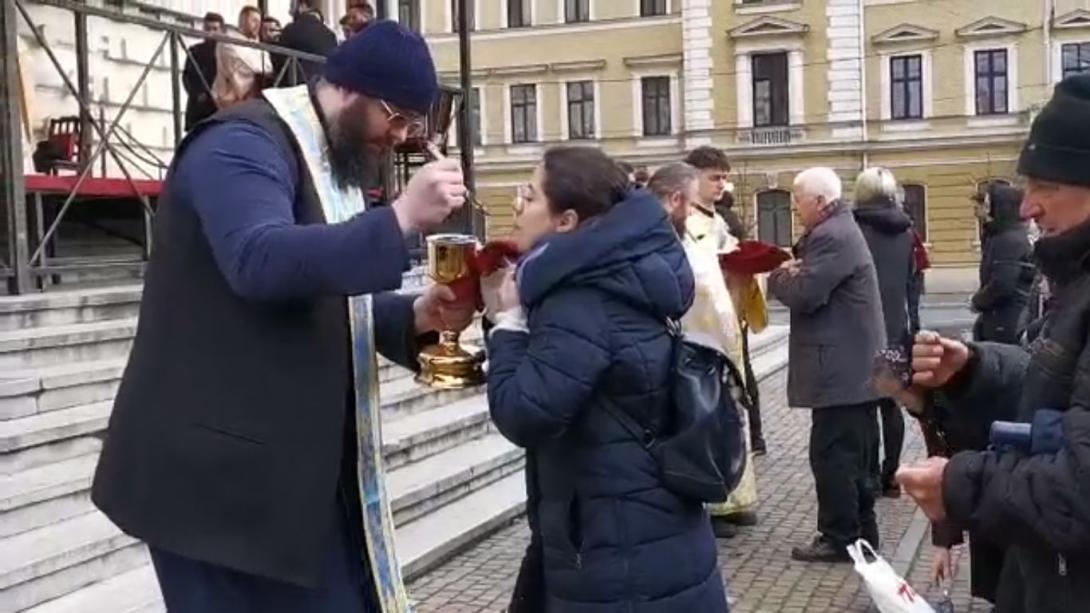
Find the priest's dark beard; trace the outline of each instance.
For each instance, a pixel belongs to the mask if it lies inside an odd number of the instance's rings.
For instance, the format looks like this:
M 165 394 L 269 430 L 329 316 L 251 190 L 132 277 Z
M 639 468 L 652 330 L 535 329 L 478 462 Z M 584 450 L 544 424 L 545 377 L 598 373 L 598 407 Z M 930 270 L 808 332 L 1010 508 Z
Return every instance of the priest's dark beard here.
M 366 188 L 372 178 L 377 176 L 378 161 L 371 156 L 368 150 L 366 136 L 367 132 L 365 102 L 361 98 L 341 111 L 330 126 L 330 161 L 332 174 L 335 184 L 342 190 L 350 188 Z

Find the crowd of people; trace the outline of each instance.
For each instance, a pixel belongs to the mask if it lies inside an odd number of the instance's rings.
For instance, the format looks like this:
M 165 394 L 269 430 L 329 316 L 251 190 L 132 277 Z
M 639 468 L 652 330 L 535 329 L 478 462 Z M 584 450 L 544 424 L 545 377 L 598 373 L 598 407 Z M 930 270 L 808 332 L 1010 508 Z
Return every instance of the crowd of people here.
M 190 47 L 183 72 L 182 83 L 187 96 L 185 128 L 188 132 L 199 122 L 221 110 L 256 97 L 264 88 L 293 86 L 309 82 L 322 73 L 322 62 L 310 59 L 294 59 L 283 53 L 268 52 L 261 47 L 222 42 L 210 37 Z M 225 35 L 237 40 L 268 45 L 327 58 L 340 42 L 335 32 L 325 25 L 318 0 L 295 0 L 292 10 L 293 19 L 285 28 L 276 17 L 263 15 L 256 6 L 244 6 L 240 11 L 235 31 L 228 32 L 224 18 L 220 13 L 210 12 L 203 17 L 202 26 L 203 32 Z M 345 14 L 339 21 L 344 41 L 362 32 L 375 18 L 374 7 L 364 0 L 350 0 Z
M 731 206 L 730 162 L 722 150 L 705 146 L 643 175 L 591 146 L 549 148 L 516 201 L 514 238 L 523 256 L 482 282 L 488 356 L 487 395 L 492 420 L 503 435 L 525 450 L 530 535 L 510 611 L 727 612 L 729 605 L 715 542 L 759 521 L 757 479 L 752 460 L 723 504 L 705 504 L 671 489 L 653 452 L 615 416 L 622 411 L 653 440 L 672 428 L 677 325 L 685 338 L 721 353 L 742 375 L 735 402 L 750 457 L 768 452 L 747 337 L 768 325 L 765 291 L 790 310 L 788 403 L 812 413 L 809 454 L 818 504 L 817 536 L 790 553 L 805 562 L 847 562 L 846 547 L 861 538 L 879 546 L 875 497 L 908 494 L 935 523 L 934 541 L 944 552 L 970 534 L 974 593 L 994 601 L 1000 613 L 1076 611 L 1090 594 L 1090 177 L 1090 76 L 1064 80 L 1034 123 L 1018 165 L 1027 188 L 992 185 L 979 197 L 984 249 L 976 342 L 967 343 L 920 330 L 918 303 L 928 256 L 903 207 L 897 179 L 887 168 L 864 168 L 849 198 L 832 168 L 806 168 L 793 179 L 792 203 L 802 230 L 789 259 L 766 277 L 722 270 L 720 257 L 739 248 L 745 223 Z M 395 292 L 409 263 L 405 237 L 436 228 L 469 197 L 458 162 L 444 158 L 421 167 L 389 206 L 365 208 L 362 188 L 379 160 L 419 125 L 439 93 L 434 64 L 424 39 L 394 22 L 378 21 L 329 51 L 327 64 L 303 86 L 264 90 L 197 122 L 176 153 L 159 208 L 135 344 L 116 402 L 93 488 L 93 501 L 124 531 L 146 541 L 169 611 L 403 612 L 410 609 L 392 544 L 393 526 L 383 481 L 375 352 L 415 371 L 420 348 L 435 341 L 438 330 L 471 326 L 475 308 L 439 284 L 416 296 Z M 899 467 L 905 427 L 901 406 L 920 423 L 932 458 L 919 465 Z M 990 445 L 990 424 L 1010 418 L 1033 424 L 1024 448 Z M 304 0 L 278 40 L 316 39 L 314 8 Z M 274 36 L 275 27 L 245 9 L 239 27 L 245 37 Z M 193 55 L 225 67 L 221 44 Z M 1041 235 L 1032 246 L 1022 219 L 1034 219 Z M 935 575 L 950 575 L 949 556 L 939 555 Z

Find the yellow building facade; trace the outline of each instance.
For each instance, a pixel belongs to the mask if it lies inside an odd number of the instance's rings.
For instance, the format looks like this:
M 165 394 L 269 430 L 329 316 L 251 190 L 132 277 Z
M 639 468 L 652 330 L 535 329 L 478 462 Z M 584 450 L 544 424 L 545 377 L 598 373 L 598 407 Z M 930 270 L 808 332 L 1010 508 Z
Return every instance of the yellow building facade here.
M 812 165 L 831 166 L 849 183 L 866 165 L 886 165 L 906 187 L 905 203 L 931 247 L 933 261 L 939 266 L 969 266 L 978 259 L 978 230 L 969 198 L 981 183 L 997 179 L 1014 181 L 1017 154 L 1033 117 L 1063 75 L 1090 68 L 1090 3 L 1085 0 L 789 0 L 469 0 L 472 26 L 472 92 L 478 196 L 489 208 L 488 233 L 500 237 L 509 230 L 516 186 L 525 182 L 547 146 L 577 142 L 592 144 L 635 166 L 653 167 L 679 159 L 692 147 L 708 144 L 723 148 L 732 159 L 736 200 L 756 236 L 788 245 L 798 233 L 788 207 L 790 183 L 795 172 Z M 422 31 L 430 42 L 443 80 L 457 84 L 459 59 L 453 0 L 387 0 L 387 14 Z

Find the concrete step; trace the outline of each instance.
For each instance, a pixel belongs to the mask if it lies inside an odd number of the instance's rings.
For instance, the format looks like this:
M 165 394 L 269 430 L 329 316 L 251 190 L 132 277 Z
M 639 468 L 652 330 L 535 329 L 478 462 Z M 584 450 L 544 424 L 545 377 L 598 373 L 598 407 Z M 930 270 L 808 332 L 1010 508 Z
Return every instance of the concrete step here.
M 414 521 L 399 527 L 396 542 L 397 551 L 405 580 L 410 580 L 437 566 L 469 545 L 500 528 L 524 512 L 526 501 L 525 478 L 523 472 L 519 471 Z
M 102 431 L 106 426 L 112 407 L 112 401 L 108 401 L 74 407 L 0 422 L 0 452 L 7 453 Z
M 144 565 L 101 582 L 93 584 L 59 598 L 44 603 L 27 610 L 23 613 L 150 613 L 154 611 L 166 611 L 158 585 L 154 569 L 151 565 Z
M 0 611 L 21 610 L 72 592 L 84 586 L 104 580 L 145 564 L 147 559 L 145 547 L 134 539 L 124 534 L 101 513 L 94 511 L 47 526 L 5 538 L 0 541 Z
M 83 361 L 96 361 L 124 357 L 128 354 L 136 328 L 136 318 L 111 320 L 0 332 L 0 371 L 19 370 Z
M 0 298 L 0 332 L 110 320 L 134 318 L 138 313 L 142 287 L 138 283 L 118 286 L 65 290 Z
M 0 381 L 0 420 L 9 419 L 113 399 L 116 394 L 127 360 L 127 356 L 87 362 L 76 362 L 7 373 L 16 378 L 6 386 Z
M 102 439 L 93 434 L 52 441 L 46 444 L 34 446 L 9 453 L 0 454 L 0 475 L 14 475 L 23 471 L 88 454 L 97 454 L 102 448 Z
M 386 466 L 390 470 L 450 449 L 461 443 L 481 436 L 492 430 L 486 397 L 482 395 L 469 397 L 451 404 L 416 413 L 404 414 L 388 414 L 382 422 L 383 450 Z
M 455 390 L 445 390 L 435 389 L 418 383 L 410 376 L 385 383 L 380 389 L 381 402 L 384 413 L 410 413 L 423 411 L 450 404 L 469 397 L 481 394 L 484 387 Z
M 414 463 L 388 472 L 387 483 L 395 525 L 408 523 L 506 476 L 522 469 L 525 452 L 509 442 L 498 433 L 492 433 Z
M 42 527 L 92 510 L 89 498 L 89 490 L 98 457 L 95 453 L 29 469 L 13 475 L 0 478 L 0 537 L 5 537 Z

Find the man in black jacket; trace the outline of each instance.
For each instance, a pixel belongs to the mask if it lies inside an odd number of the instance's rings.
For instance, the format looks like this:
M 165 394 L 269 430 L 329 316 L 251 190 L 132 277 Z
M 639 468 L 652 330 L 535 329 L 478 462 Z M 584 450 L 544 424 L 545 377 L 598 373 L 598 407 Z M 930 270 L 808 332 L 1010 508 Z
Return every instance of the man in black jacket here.
M 932 458 L 918 466 L 901 469 L 897 479 L 933 521 L 948 520 L 1009 549 L 997 599 L 997 612 L 1054 613 L 1083 611 L 1090 600 L 1090 170 L 1090 74 L 1065 78 L 1035 121 L 1019 160 L 1018 171 L 1028 179 L 1020 214 L 1037 222 L 1042 232 L 1033 253 L 1055 292 L 1039 336 L 1029 349 L 993 343 L 965 344 L 929 333 L 918 334 L 913 353 L 914 382 L 922 387 L 937 388 L 955 410 L 989 413 L 994 402 L 1016 402 L 1020 421 L 1033 423 L 1031 452 L 995 451 L 957 453 L 952 459 Z M 1044 422 L 1045 409 L 1063 412 L 1060 421 Z
M 1020 218 L 1019 207 L 1023 199 L 1023 190 L 999 183 L 991 183 L 981 195 L 980 211 L 983 218 L 982 257 L 980 268 L 980 287 L 971 300 L 971 308 L 979 315 L 974 327 L 974 340 L 1018 344 L 1019 319 L 1026 307 L 1036 271 L 1031 262 L 1031 249 L 1026 225 Z
M 283 29 L 278 42 L 279 46 L 298 51 L 327 57 L 338 45 L 336 34 L 323 23 L 323 17 L 319 9 L 317 0 L 297 0 L 291 23 Z M 289 58 L 279 53 L 272 57 L 274 79 L 284 73 L 278 84 L 280 86 L 292 86 L 307 82 L 322 74 L 322 63 L 308 60 L 299 60 L 297 67 L 283 70 Z
M 216 76 L 216 41 L 208 39 L 190 47 L 182 77 L 187 99 L 185 122 L 185 130 L 189 131 L 198 122 L 216 113 L 216 105 L 212 97 L 211 88 Z M 203 31 L 210 33 L 223 33 L 225 22 L 221 14 L 210 12 L 204 16 Z

